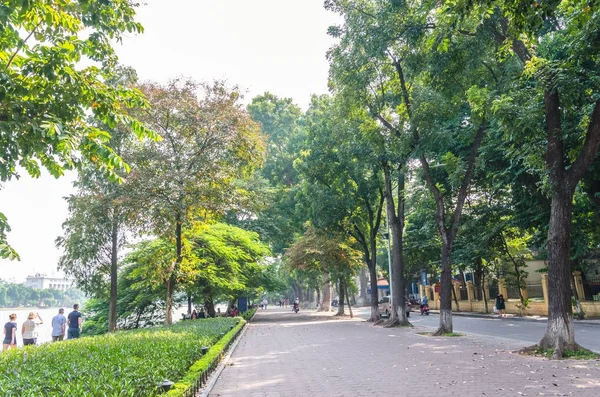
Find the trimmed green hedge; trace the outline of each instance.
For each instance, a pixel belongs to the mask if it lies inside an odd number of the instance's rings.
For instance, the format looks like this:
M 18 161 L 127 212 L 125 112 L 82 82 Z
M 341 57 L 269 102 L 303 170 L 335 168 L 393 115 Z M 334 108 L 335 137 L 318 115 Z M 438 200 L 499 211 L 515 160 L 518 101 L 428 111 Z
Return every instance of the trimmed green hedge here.
M 257 308 L 252 308 L 254 309 L 251 309 L 242 314 L 242 317 L 247 321 L 249 321 L 256 312 L 257 310 Z
M 175 381 L 184 378 L 194 363 L 202 356 L 201 351 L 202 346 L 212 346 L 209 352 L 218 349 L 221 343 L 220 334 L 229 332 L 232 325 L 242 326 L 243 320 L 236 318 L 216 318 L 193 321 L 185 321 L 172 326 L 116 333 L 11 350 L 0 354 L 0 397 L 28 397 L 74 395 L 84 397 L 91 396 L 124 397 L 155 396 L 161 393 L 157 386 L 165 379 Z
M 182 397 L 187 390 L 192 387 L 202 374 L 203 371 L 207 370 L 212 362 L 225 348 L 229 342 L 244 325 L 246 321 L 242 320 L 218 342 L 210 348 L 207 354 L 203 356 L 195 363 L 191 367 L 188 372 L 183 378 L 183 379 L 176 383 L 173 387 L 166 395 L 168 397 Z

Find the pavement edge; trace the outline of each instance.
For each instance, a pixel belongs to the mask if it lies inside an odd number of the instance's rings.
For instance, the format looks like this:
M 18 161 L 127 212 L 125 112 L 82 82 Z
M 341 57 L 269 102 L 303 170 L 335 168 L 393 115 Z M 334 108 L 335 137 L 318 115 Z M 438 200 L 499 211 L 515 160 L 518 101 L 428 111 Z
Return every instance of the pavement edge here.
M 242 330 L 234 342 L 227 351 L 227 355 L 222 359 L 218 367 L 212 374 L 209 382 L 202 392 L 198 397 L 208 397 L 208 396 L 214 387 L 231 356 L 235 351 L 240 341 L 244 335 L 246 331 L 250 325 L 250 320 L 244 326 Z M 256 316 L 256 312 L 252 317 L 253 318 Z

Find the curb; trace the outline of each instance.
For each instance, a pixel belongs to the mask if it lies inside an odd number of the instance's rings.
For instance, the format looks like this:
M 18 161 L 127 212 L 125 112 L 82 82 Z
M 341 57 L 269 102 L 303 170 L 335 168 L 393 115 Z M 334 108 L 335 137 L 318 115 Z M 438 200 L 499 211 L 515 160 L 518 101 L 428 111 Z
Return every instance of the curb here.
M 226 355 L 221 361 L 219 365 L 216 370 L 212 372 L 211 377 L 209 382 L 202 392 L 198 397 L 207 397 L 214 387 L 220 376 L 231 356 L 233 354 L 239 343 L 239 342 L 244 335 L 250 324 L 248 320 L 235 340 L 228 350 Z M 256 316 L 256 313 L 255 313 L 250 320 Z
M 481 313 L 463 312 L 458 312 L 452 311 L 452 315 L 468 317 L 480 318 L 497 319 L 501 319 L 497 315 L 493 315 Z M 511 316 L 504 319 L 507 319 L 519 321 L 534 322 L 547 322 L 547 317 L 528 317 Z M 596 327 L 600 326 L 600 320 L 579 320 L 573 319 L 573 324 L 579 324 L 587 326 Z M 439 310 L 431 310 L 431 313 L 439 315 Z

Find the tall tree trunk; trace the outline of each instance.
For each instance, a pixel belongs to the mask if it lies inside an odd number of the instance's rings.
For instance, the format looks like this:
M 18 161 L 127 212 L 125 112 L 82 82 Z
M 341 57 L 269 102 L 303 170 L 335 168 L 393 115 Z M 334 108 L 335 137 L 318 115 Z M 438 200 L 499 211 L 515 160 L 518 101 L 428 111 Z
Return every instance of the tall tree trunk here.
M 339 286 L 338 290 L 339 292 L 338 311 L 335 316 L 344 316 L 345 314 L 344 305 L 345 293 L 344 295 L 345 290 L 345 286 L 343 278 L 339 278 Z
M 317 310 L 327 312 L 331 311 L 331 287 L 330 278 L 329 274 L 323 274 L 322 278 L 323 282 L 321 290 L 322 290 L 322 297 L 319 309 Z
M 345 288 L 345 292 L 346 296 L 347 304 L 349 308 L 349 313 L 351 318 L 355 318 L 354 317 L 350 301 L 350 299 L 348 291 L 347 283 L 345 282 L 344 284 Z
M 214 302 L 211 296 L 205 296 L 204 302 L 204 306 L 209 317 L 216 317 L 216 313 L 215 309 Z
M 572 317 L 572 310 L 570 281 L 571 277 L 570 254 L 571 213 L 572 209 L 572 194 L 557 192 L 552 196 L 551 212 L 548 235 L 548 265 L 549 269 L 548 276 L 548 289 L 552 292 L 549 296 L 548 309 L 548 318 L 546 332 L 539 344 L 544 349 L 554 349 L 554 358 L 562 358 L 563 351 L 567 349 L 572 350 L 578 347 L 575 342 L 575 338 Z
M 452 288 L 453 290 L 451 272 L 451 252 L 452 248 L 450 244 L 443 242 L 442 246 L 441 267 L 442 269 L 441 274 L 440 309 L 440 315 L 439 328 L 433 335 L 440 335 L 453 332 L 452 317 Z M 442 240 L 447 240 L 447 238 Z
M 392 294 L 391 301 L 392 301 L 390 317 L 384 326 L 388 327 L 400 325 L 402 326 L 409 325 L 406 309 L 405 285 L 403 251 L 404 208 L 405 202 L 405 174 L 400 169 L 398 175 L 397 210 L 396 210 L 393 196 L 390 170 L 388 164 L 384 164 L 385 192 L 388 221 L 391 227 L 392 255 L 392 278 L 391 282 Z
M 166 302 L 165 324 L 168 325 L 172 324 L 172 320 L 173 302 L 172 300 L 176 283 L 176 274 L 178 271 L 183 258 L 182 255 L 182 224 L 180 215 L 177 216 L 175 233 L 176 241 L 176 262 L 167 282 L 166 295 Z
M 548 232 L 548 285 L 550 292 L 548 302 L 548 319 L 546 331 L 539 344 L 544 349 L 554 349 L 554 358 L 561 358 L 565 349 L 572 350 L 579 348 L 575 341 L 572 312 L 570 280 L 572 276 L 570 260 L 572 202 L 575 188 L 596 157 L 600 143 L 600 100 L 597 101 L 590 118 L 584 144 L 575 160 L 570 167 L 566 167 L 564 151 L 565 151 L 561 125 L 561 110 L 558 90 L 545 91 L 544 98 L 546 121 L 547 152 L 545 158 L 551 184 L 552 195 L 550 221 Z
M 110 292 L 109 315 L 109 332 L 114 332 L 117 327 L 117 289 L 118 285 L 117 281 L 118 273 L 118 238 L 119 226 L 116 213 L 118 211 L 114 210 L 113 214 L 111 236 L 111 260 L 110 283 Z
M 321 289 L 317 286 L 315 287 L 316 297 L 316 304 L 318 309 L 320 308 L 321 302 Z
M 359 296 L 361 300 L 363 305 L 366 303 L 367 295 L 367 274 L 368 266 L 366 267 L 362 266 L 360 269 L 359 277 L 360 283 L 360 291 Z
M 377 284 L 377 274 L 376 263 L 372 263 L 375 261 L 370 261 L 368 269 L 369 269 L 371 289 L 370 293 L 371 307 L 371 313 L 370 317 L 368 321 L 371 322 L 376 322 L 380 320 L 379 307 L 378 303 L 379 299 Z
M 188 305 L 187 311 L 188 315 L 191 315 L 192 311 L 192 297 L 190 293 L 188 293 L 187 296 L 187 307 Z

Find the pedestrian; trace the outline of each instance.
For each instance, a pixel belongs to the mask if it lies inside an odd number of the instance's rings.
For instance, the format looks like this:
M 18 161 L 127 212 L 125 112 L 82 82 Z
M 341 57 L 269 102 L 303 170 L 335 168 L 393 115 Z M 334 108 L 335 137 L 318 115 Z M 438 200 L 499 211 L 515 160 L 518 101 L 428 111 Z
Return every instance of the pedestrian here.
M 73 304 L 73 311 L 68 315 L 67 322 L 68 328 L 67 335 L 67 339 L 75 339 L 79 338 L 82 326 L 82 314 L 78 310 L 80 305 L 77 304 Z
M 43 324 L 43 320 L 38 313 L 30 312 L 26 321 L 22 325 L 22 330 L 23 344 L 24 346 L 31 345 L 35 345 L 37 341 L 38 331 L 38 325 Z M 34 320 L 39 318 L 39 322 Z
M 64 309 L 60 308 L 57 315 L 52 318 L 52 341 L 54 342 L 59 341 L 63 341 L 66 331 L 66 323 L 67 321 L 64 315 Z
M 505 302 L 504 298 L 502 294 L 499 294 L 496 299 L 496 301 L 495 305 L 498 311 L 500 317 L 505 317 Z
M 17 325 L 16 321 L 17 315 L 14 313 L 9 315 L 9 321 L 4 326 L 3 330 L 4 334 L 3 347 L 3 352 L 11 348 L 16 348 L 16 339 Z

